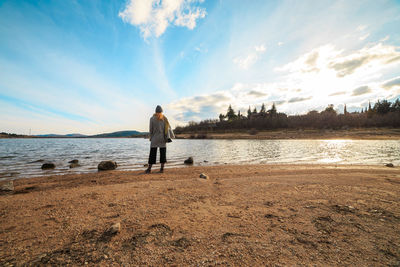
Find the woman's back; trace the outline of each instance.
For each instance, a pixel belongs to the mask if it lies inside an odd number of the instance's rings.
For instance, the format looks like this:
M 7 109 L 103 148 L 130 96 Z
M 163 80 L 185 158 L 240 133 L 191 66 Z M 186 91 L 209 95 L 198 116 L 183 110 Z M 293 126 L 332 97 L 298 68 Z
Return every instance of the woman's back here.
M 150 131 L 151 147 L 164 147 L 166 146 L 165 133 L 165 124 L 164 120 L 159 120 L 156 116 L 152 116 L 150 120 Z

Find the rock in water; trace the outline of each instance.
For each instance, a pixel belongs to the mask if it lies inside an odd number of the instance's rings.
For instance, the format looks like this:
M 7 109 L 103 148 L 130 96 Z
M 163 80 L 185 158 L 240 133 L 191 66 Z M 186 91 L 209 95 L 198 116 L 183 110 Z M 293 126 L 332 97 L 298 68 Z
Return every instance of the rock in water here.
M 184 164 L 193 164 L 194 162 L 193 158 L 191 157 L 190 157 L 184 161 Z
M 11 179 L 10 181 L 6 181 L 6 182 L 0 185 L 0 191 L 4 191 L 6 192 L 13 191 L 14 189 L 13 181 Z
M 50 162 L 46 163 L 44 163 L 41 167 L 42 170 L 49 169 L 53 169 L 55 168 L 55 164 Z
M 209 179 L 209 176 L 203 173 L 201 173 L 200 176 L 200 178 L 207 179 Z
M 391 163 L 389 163 L 384 166 L 388 167 L 393 167 L 395 166 Z
M 75 159 L 68 162 L 69 163 L 74 164 L 78 164 L 79 162 L 79 160 Z
M 69 166 L 69 168 L 74 168 L 82 166 L 81 165 L 77 163 L 71 163 Z
M 98 164 L 98 170 L 113 170 L 117 168 L 117 163 L 114 161 L 103 161 Z
M 118 233 L 120 230 L 121 226 L 119 222 L 114 224 L 108 229 L 107 233 L 108 231 L 108 233 L 113 235 Z

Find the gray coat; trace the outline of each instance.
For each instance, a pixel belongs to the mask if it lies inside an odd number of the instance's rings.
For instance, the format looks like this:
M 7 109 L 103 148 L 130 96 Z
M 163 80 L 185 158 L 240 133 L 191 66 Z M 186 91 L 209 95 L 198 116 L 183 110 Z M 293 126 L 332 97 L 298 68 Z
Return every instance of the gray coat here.
M 150 119 L 150 123 L 149 130 L 150 135 L 151 147 L 166 147 L 166 139 L 164 133 L 165 126 L 165 122 L 163 120 L 159 120 L 155 117 L 153 115 Z M 172 127 L 169 127 L 168 132 L 168 134 L 167 138 L 175 138 L 174 134 L 171 128 Z

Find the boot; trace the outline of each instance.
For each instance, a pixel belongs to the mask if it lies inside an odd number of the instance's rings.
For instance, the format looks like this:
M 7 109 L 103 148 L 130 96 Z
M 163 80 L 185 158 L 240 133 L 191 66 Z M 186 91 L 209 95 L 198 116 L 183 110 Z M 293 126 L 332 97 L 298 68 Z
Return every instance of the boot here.
M 149 165 L 145 172 L 147 174 L 151 173 L 152 164 L 149 164 Z
M 160 173 L 163 173 L 164 171 L 164 163 L 161 163 Z

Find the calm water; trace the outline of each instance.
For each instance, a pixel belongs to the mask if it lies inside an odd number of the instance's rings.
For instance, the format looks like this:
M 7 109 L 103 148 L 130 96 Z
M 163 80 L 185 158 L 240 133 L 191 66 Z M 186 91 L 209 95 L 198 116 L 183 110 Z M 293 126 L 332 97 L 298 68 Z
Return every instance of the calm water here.
M 354 164 L 376 164 L 380 165 L 390 162 L 396 165 L 400 165 L 400 140 L 259 140 L 185 140 L 179 139 L 168 145 L 167 154 L 168 166 L 183 166 L 183 160 L 190 156 L 194 157 L 195 165 L 213 165 L 229 163 L 241 164 L 274 163 L 299 163 L 313 164 L 317 163 Z M 93 172 L 97 171 L 97 164 L 103 160 L 115 160 L 118 164 L 118 170 L 131 170 L 144 169 L 143 165 L 147 162 L 149 147 L 148 139 L 123 139 L 0 139 L 0 179 L 27 177 L 64 173 L 74 173 Z M 56 163 L 56 169 L 47 171 L 41 171 L 42 162 L 36 162 L 39 160 L 50 161 Z M 82 167 L 69 169 L 68 160 L 78 159 Z

